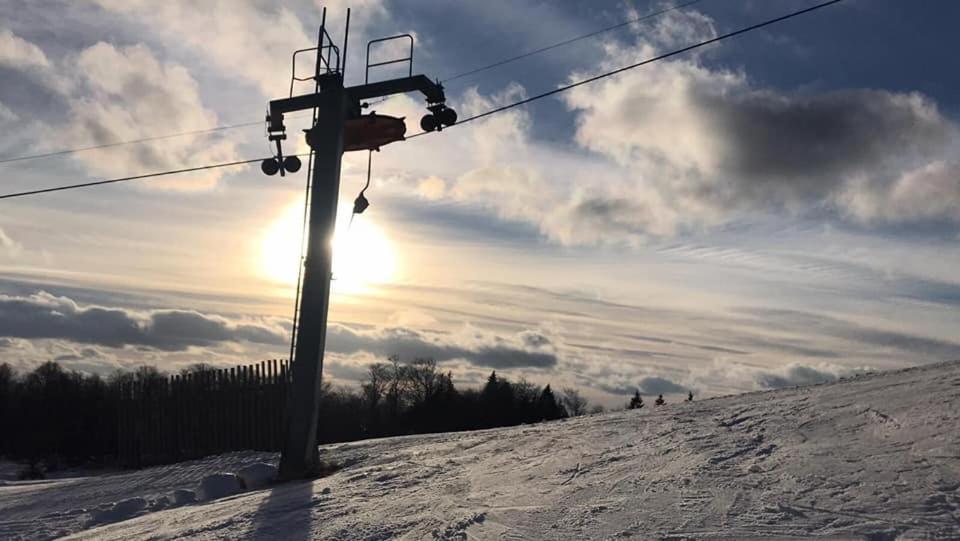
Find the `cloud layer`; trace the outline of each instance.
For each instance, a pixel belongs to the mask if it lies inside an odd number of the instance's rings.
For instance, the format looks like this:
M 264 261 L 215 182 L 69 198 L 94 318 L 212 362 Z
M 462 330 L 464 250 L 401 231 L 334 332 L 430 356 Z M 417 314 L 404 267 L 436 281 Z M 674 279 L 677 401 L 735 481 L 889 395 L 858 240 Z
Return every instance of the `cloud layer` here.
M 0 295 L 0 333 L 7 337 L 31 339 L 58 339 L 117 348 L 128 346 L 145 347 L 165 351 L 181 351 L 193 346 L 203 347 L 230 341 L 243 341 L 261 344 L 282 345 L 288 341 L 284 329 L 258 322 L 231 321 L 218 316 L 205 315 L 198 312 L 181 310 L 158 310 L 141 312 L 90 305 L 82 306 L 67 297 L 55 296 L 42 291 L 28 296 Z
M 401 328 L 389 328 L 365 330 L 357 330 L 344 325 L 331 325 L 328 330 L 328 349 L 334 353 L 349 354 L 364 352 L 383 358 L 396 354 L 404 361 L 416 358 L 430 358 L 440 362 L 462 360 L 476 366 L 498 369 L 513 368 L 550 369 L 556 366 L 558 361 L 556 353 L 549 346 L 549 339 L 537 333 L 526 331 L 512 338 L 506 338 L 477 331 L 454 334 L 425 333 Z
M 101 145 L 181 133 L 202 131 L 217 126 L 219 117 L 203 103 L 198 84 L 186 67 L 175 62 L 163 61 L 145 44 L 122 46 L 99 42 L 58 59 L 49 59 L 40 47 L 0 28 L 0 68 L 12 70 L 12 85 L 0 94 L 0 99 L 35 108 L 21 127 L 21 136 L 39 142 L 36 151 Z M 106 149 L 86 151 L 70 155 L 92 176 L 109 177 L 182 168 L 186 166 L 237 160 L 235 144 L 211 134 L 197 134 L 154 140 L 147 144 L 113 146 Z M 218 169 L 184 176 L 161 179 L 148 185 L 148 189 L 205 190 L 214 187 L 222 174 Z M 0 102 L 0 121 L 11 125 L 20 115 Z
M 735 222 L 758 215 L 830 215 L 848 223 L 960 221 L 960 165 L 955 156 L 960 144 L 957 125 L 943 114 L 936 103 L 920 93 L 855 88 L 823 90 L 784 90 L 759 84 L 742 71 L 712 66 L 709 52 L 655 63 L 559 94 L 575 119 L 576 152 L 538 141 L 529 112 L 515 109 L 480 121 L 460 134 L 468 143 L 437 142 L 455 148 L 440 153 L 467 157 L 455 165 L 430 162 L 434 172 L 415 179 L 420 196 L 433 200 L 446 198 L 491 210 L 503 219 L 533 224 L 545 237 L 563 244 L 635 243 Z M 637 32 L 631 40 L 605 43 L 605 55 L 595 71 L 570 74 L 571 81 L 630 64 L 682 45 L 716 36 L 711 19 L 698 12 L 674 13 Z M 470 90 L 459 98 L 458 108 L 468 115 L 525 97 L 525 89 L 515 84 L 487 97 Z

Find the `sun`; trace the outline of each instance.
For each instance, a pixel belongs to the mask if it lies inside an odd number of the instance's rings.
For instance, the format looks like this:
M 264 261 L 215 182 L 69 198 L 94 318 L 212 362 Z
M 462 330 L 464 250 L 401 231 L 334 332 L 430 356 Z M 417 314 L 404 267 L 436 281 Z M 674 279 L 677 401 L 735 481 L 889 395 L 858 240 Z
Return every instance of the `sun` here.
M 395 279 L 397 270 L 396 252 L 390 239 L 372 219 L 363 215 L 355 217 L 351 224 L 348 216 L 339 216 L 333 243 L 333 276 L 332 289 L 335 293 L 360 294 L 368 292 L 377 285 L 391 282 Z M 300 242 L 303 213 L 303 207 L 297 203 L 287 207 L 271 224 L 260 239 L 259 272 L 264 278 L 279 286 L 292 287 L 296 285 L 301 246 Z

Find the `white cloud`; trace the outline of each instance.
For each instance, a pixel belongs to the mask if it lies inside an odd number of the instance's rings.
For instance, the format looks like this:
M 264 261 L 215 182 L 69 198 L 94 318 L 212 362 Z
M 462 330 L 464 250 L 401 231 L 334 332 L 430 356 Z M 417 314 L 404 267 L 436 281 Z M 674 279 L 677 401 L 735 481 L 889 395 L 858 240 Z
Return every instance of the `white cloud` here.
M 262 345 L 276 349 L 283 347 L 287 340 L 286 330 L 274 322 L 263 320 L 229 319 L 221 316 L 188 310 L 162 310 L 134 311 L 119 307 L 109 307 L 79 303 L 70 298 L 40 291 L 31 295 L 12 295 L 0 294 L 0 336 L 38 340 L 49 339 L 119 348 L 133 346 L 169 352 L 186 350 L 191 347 L 217 346 L 229 342 L 243 342 Z
M 84 50 L 68 62 L 71 66 L 66 73 L 74 79 L 77 90 L 69 99 L 69 123 L 58 132 L 62 146 L 76 146 L 79 142 L 92 145 L 207 129 L 217 125 L 217 116 L 203 106 L 197 83 L 182 65 L 161 62 L 144 44 L 120 48 L 101 42 Z M 233 143 L 198 135 L 152 141 L 148 144 L 123 146 L 85 152 L 74 155 L 92 174 L 99 176 L 123 176 L 131 174 L 181 168 L 186 166 L 237 160 Z M 212 188 L 223 174 L 218 169 L 207 172 L 166 179 L 145 186 L 164 189 L 199 190 Z
M 0 66 L 5 66 L 22 69 L 34 67 L 48 67 L 50 63 L 43 51 L 34 44 L 27 41 L 15 35 L 8 29 L 0 29 Z
M 511 368 L 552 369 L 558 362 L 556 353 L 550 346 L 550 340 L 540 333 L 522 332 L 514 336 L 501 336 L 470 328 L 464 328 L 454 333 L 439 333 L 423 332 L 399 327 L 368 329 L 355 329 L 346 325 L 333 324 L 327 329 L 328 351 L 344 355 L 352 355 L 364 353 L 384 358 L 390 355 L 398 355 L 404 361 L 420 358 L 429 358 L 442 362 L 462 360 L 475 366 L 488 367 L 496 369 Z M 531 344 L 532 335 L 538 339 Z
M 534 140 L 529 112 L 515 109 L 473 123 L 432 142 L 431 174 L 443 181 L 445 197 L 492 210 L 499 218 L 534 224 L 545 237 L 562 244 L 635 243 L 740 220 L 753 214 L 810 213 L 827 209 L 850 221 L 947 219 L 960 222 L 960 167 L 952 156 L 960 141 L 956 125 L 940 113 L 936 104 L 921 94 L 855 89 L 815 93 L 792 93 L 759 86 L 741 71 L 708 67 L 703 56 L 694 55 L 675 60 L 658 62 L 559 95 L 576 117 L 576 140 L 581 152 Z M 635 43 L 607 42 L 599 71 L 621 67 L 676 46 L 716 35 L 710 19 L 699 13 L 666 16 L 639 34 Z M 514 85 L 490 97 L 469 90 L 456 105 L 462 117 L 523 98 L 524 88 Z M 440 190 L 425 190 L 417 186 L 422 197 L 435 198 Z M 593 74 L 573 73 L 571 81 Z M 407 163 L 422 163 L 417 153 Z
M 0 257 L 6 257 L 13 258 L 17 256 L 22 252 L 23 248 L 19 243 L 15 241 L 9 236 L 5 232 L 1 227 L 0 229 Z
M 11 124 L 19 119 L 19 117 L 17 114 L 2 103 L 0 103 L 0 124 Z
M 629 174 L 629 184 L 619 186 L 619 197 L 599 196 L 586 213 L 598 222 L 640 227 L 659 235 L 680 228 L 734 220 L 743 212 L 805 211 L 826 207 L 859 219 L 876 217 L 894 219 L 956 218 L 947 211 L 960 203 L 959 177 L 955 169 L 940 167 L 930 172 L 928 164 L 950 154 L 957 141 L 957 128 L 939 112 L 935 104 L 920 94 L 855 89 L 814 94 L 791 94 L 755 86 L 744 73 L 706 67 L 697 57 L 655 63 L 564 94 L 567 105 L 578 115 L 577 140 L 582 147 L 609 158 Z M 603 67 L 612 70 L 663 49 L 643 40 L 634 46 L 609 45 Z M 656 210 L 649 224 L 629 219 Z
M 165 43 L 186 48 L 235 77 L 239 76 L 258 85 L 265 96 L 272 98 L 283 96 L 289 90 L 290 58 L 294 50 L 312 46 L 316 42 L 315 29 L 307 33 L 297 15 L 288 7 L 270 3 L 227 0 L 209 0 L 200 6 L 195 2 L 187 0 L 156 2 L 145 0 L 97 0 L 102 8 L 128 16 L 132 24 L 141 25 L 145 32 L 154 33 Z

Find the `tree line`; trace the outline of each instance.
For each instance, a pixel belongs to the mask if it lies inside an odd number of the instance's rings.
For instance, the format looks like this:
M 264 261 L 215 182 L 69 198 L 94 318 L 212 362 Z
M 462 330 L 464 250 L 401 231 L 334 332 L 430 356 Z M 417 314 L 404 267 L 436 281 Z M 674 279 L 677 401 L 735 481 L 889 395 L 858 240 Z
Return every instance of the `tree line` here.
M 449 371 L 443 372 L 432 359 L 418 359 L 404 364 L 396 355 L 387 361 L 371 365 L 360 387 L 333 386 L 325 382 L 322 387 L 318 436 L 322 444 L 376 437 L 489 428 L 560 419 L 587 413 L 588 403 L 575 389 L 566 388 L 556 393 L 549 384 L 541 387 L 524 380 L 511 381 L 493 371 L 481 388 L 457 389 Z M 42 462 L 50 469 L 81 464 L 110 464 L 115 458 L 118 442 L 118 398 L 121 385 L 135 381 L 145 386 L 160 385 L 169 375 L 148 365 L 132 371 L 118 371 L 107 377 L 73 371 L 51 360 L 24 374 L 18 374 L 6 363 L 0 364 L 0 456 L 33 462 Z M 201 372 L 213 368 L 199 363 L 180 372 Z
M 394 355 L 388 362 L 371 365 L 361 388 L 333 387 L 325 382 L 321 400 L 322 419 L 319 434 L 323 443 L 419 433 L 443 432 L 500 427 L 559 419 L 588 413 L 588 403 L 576 389 L 568 388 L 555 392 L 549 384 L 541 387 L 522 379 L 513 382 L 493 371 L 481 388 L 456 389 L 450 373 L 441 371 L 432 359 L 419 359 L 404 364 Z

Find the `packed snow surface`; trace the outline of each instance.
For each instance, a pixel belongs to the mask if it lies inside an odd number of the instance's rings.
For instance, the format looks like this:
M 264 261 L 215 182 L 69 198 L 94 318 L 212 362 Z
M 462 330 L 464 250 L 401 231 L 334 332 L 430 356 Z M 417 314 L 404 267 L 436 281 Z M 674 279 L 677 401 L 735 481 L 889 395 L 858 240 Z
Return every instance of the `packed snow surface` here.
M 254 488 L 206 502 L 199 487 L 229 478 L 233 488 L 247 476 L 255 486 L 271 475 L 274 454 L 236 453 L 140 471 L 34 482 L 7 481 L 0 489 L 0 539 L 43 539 L 69 535 L 77 539 L 344 539 L 730 539 L 823 537 L 833 539 L 960 539 L 960 363 L 947 363 L 817 386 L 742 395 L 504 429 L 384 439 L 323 447 L 321 455 L 341 468 L 326 478 Z

